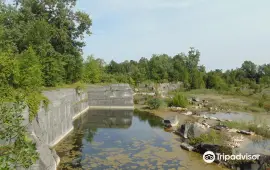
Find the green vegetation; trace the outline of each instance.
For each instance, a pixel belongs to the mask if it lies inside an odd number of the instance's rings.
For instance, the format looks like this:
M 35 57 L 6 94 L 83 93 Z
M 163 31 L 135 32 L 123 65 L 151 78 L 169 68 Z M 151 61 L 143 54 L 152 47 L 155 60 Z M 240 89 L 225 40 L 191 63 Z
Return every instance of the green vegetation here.
M 137 109 L 134 110 L 134 115 L 138 117 L 141 121 L 147 121 L 151 127 L 162 127 L 160 128 L 164 127 L 163 123 L 162 122 L 163 119 L 159 117 L 152 113 L 146 111 L 142 111 Z
M 90 34 L 91 21 L 87 14 L 73 9 L 77 1 L 72 0 L 60 1 L 14 0 L 12 5 L 0 1 L 0 100 L 0 122 L 1 126 L 0 137 L 1 142 L 0 149 L 0 169 L 15 169 L 19 167 L 28 168 L 39 158 L 34 144 L 27 133 L 26 127 L 23 123 L 22 111 L 27 107 L 29 108 L 29 121 L 32 121 L 39 109 L 41 103 L 46 108 L 49 102 L 41 93 L 43 86 L 48 87 L 53 87 L 58 85 L 74 83 L 82 79 L 83 69 L 84 64 L 81 53 L 82 48 L 84 44 L 82 40 L 85 34 Z
M 265 124 L 261 124 L 259 127 L 258 124 L 251 122 L 239 122 L 233 121 L 231 122 L 225 122 L 223 123 L 224 125 L 230 127 L 228 128 L 233 128 L 241 130 L 245 130 L 253 132 L 258 135 L 260 135 L 267 138 L 270 138 L 270 128 Z
M 147 104 L 150 109 L 157 109 L 166 107 L 167 105 L 164 100 L 163 100 L 159 98 L 155 98 L 157 97 L 153 98 L 152 98 L 147 101 Z
M 216 131 L 212 129 L 211 130 L 209 133 L 203 134 L 198 137 L 190 139 L 189 144 L 192 145 L 196 145 L 201 143 L 216 144 L 222 144 L 224 139 L 224 134 L 223 136 L 219 133 Z
M 241 89 L 241 91 L 237 92 L 236 93 L 235 88 L 232 88 L 226 91 L 224 90 L 206 89 L 196 89 L 188 91 L 187 91 L 183 89 L 182 88 L 181 93 L 189 98 L 191 98 L 195 96 L 198 98 L 204 99 L 208 101 L 209 101 L 207 108 L 214 107 L 220 109 L 218 110 L 233 111 L 239 111 L 256 113 L 260 113 L 267 112 L 267 103 L 269 103 L 269 94 L 268 88 L 264 89 L 259 93 L 253 94 L 252 89 Z M 179 91 L 175 91 L 177 92 L 171 92 L 170 95 L 173 95 Z
M 3 104 L 1 101 L 0 108 L 0 115 L 1 119 L 0 120 L 1 128 L 0 139 L 4 141 L 6 145 L 0 145 L 0 169 L 16 169 L 16 167 L 23 167 L 27 168 L 33 164 L 37 160 L 38 156 L 36 150 L 35 145 L 28 136 L 26 132 L 26 127 L 22 126 L 23 118 L 21 113 L 25 106 L 20 100 L 15 100 L 12 105 Z
M 195 146 L 199 144 L 212 144 L 221 146 L 219 148 L 220 153 L 231 154 L 231 150 L 227 145 L 226 147 L 226 142 L 229 141 L 229 137 L 224 134 L 223 134 L 212 129 L 211 129 L 209 133 L 203 134 L 202 134 L 198 137 L 192 138 L 189 140 L 189 144 Z
M 184 95 L 180 93 L 176 93 L 172 100 L 172 105 L 178 107 L 184 107 L 184 108 L 188 106 L 189 103 L 187 99 Z

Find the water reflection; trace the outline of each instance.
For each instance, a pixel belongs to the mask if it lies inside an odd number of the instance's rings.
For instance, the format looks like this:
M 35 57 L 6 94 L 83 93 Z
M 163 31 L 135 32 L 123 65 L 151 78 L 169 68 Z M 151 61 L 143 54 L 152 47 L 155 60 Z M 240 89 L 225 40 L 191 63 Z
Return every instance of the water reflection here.
M 81 169 L 87 170 L 90 169 L 172 169 L 192 169 L 211 170 L 222 169 L 214 165 L 205 165 L 200 155 L 198 155 L 188 152 L 184 152 L 179 146 L 178 137 L 170 133 L 164 132 L 162 124 L 162 119 L 149 113 L 137 110 L 133 111 L 116 111 L 92 110 L 82 116 L 74 122 L 74 131 L 55 148 L 61 160 L 58 170 Z
M 74 122 L 74 127 L 79 130 L 97 128 L 128 128 L 130 127 L 132 123 L 132 119 L 133 111 L 131 110 L 120 110 L 122 111 L 114 110 L 89 110 L 88 113 L 84 114 L 76 120 Z
M 138 117 L 139 119 L 140 120 L 146 122 L 148 122 L 151 127 L 158 127 L 163 128 L 163 124 L 162 121 L 163 119 L 153 114 L 146 111 L 141 111 L 137 109 L 134 110 L 134 115 Z

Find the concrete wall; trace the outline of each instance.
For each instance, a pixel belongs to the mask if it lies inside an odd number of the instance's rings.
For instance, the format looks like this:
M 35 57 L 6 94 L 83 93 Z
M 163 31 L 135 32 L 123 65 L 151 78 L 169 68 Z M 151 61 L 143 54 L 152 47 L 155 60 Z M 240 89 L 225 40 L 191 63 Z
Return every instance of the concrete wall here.
M 79 131 L 90 128 L 129 128 L 132 124 L 133 110 L 123 110 L 125 109 L 119 110 L 101 110 L 91 109 L 84 114 L 74 121 L 74 127 L 78 129 L 75 130 L 79 130 Z
M 121 109 L 133 107 L 133 92 L 129 85 L 125 84 L 114 84 L 114 85 L 92 88 L 88 90 L 89 106 L 93 108 L 123 108 Z
M 82 114 L 87 111 L 90 107 L 102 109 L 108 109 L 112 108 L 119 109 L 123 108 L 128 109 L 133 109 L 133 92 L 129 86 L 125 84 L 117 84 L 113 85 L 101 87 L 91 87 L 84 91 L 82 91 L 79 96 L 75 90 L 76 89 L 62 89 L 50 91 L 43 91 L 44 95 L 50 100 L 50 105 L 45 109 L 42 105 L 36 117 L 30 124 L 26 121 L 25 124 L 29 124 L 28 128 L 32 138 L 36 143 L 37 149 L 40 155 L 40 159 L 29 169 L 34 170 L 55 170 L 60 160 L 54 150 L 49 148 L 54 146 L 70 132 L 73 130 L 73 120 L 77 118 Z M 28 119 L 28 112 L 26 109 L 23 114 L 26 120 Z

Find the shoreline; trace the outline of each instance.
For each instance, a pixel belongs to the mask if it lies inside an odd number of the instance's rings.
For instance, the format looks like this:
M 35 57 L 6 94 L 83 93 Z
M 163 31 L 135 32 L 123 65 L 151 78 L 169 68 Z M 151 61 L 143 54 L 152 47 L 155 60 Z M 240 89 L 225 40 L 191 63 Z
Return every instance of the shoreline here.
M 135 109 L 141 110 L 142 111 L 146 111 L 151 113 L 154 115 L 159 117 L 163 119 L 167 119 L 168 117 L 172 117 L 176 116 L 180 117 L 182 123 L 179 122 L 180 127 L 186 120 L 191 119 L 192 119 L 193 116 L 185 115 L 178 112 L 172 111 L 169 109 L 168 108 L 164 109 L 160 109 L 154 110 L 146 109 L 145 106 L 135 105 Z M 270 156 L 261 154 L 261 159 L 254 162 L 244 160 L 238 161 L 238 164 L 234 164 L 235 161 L 231 161 L 231 162 L 215 160 L 214 163 L 216 163 L 216 166 L 220 166 L 220 165 L 225 168 L 231 169 L 235 169 L 239 166 L 243 166 L 244 165 L 248 166 L 254 164 L 258 166 L 259 166 L 261 161 L 266 161 L 266 165 L 267 163 L 268 165 L 268 160 Z M 189 150 L 188 148 L 182 147 L 182 144 L 186 144 L 188 143 L 183 142 L 183 143 L 179 141 L 179 147 L 188 152 L 190 152 L 194 154 L 199 154 L 201 155 L 201 159 L 203 159 L 203 154 L 198 151 L 196 147 L 198 147 L 199 146 L 191 145 L 188 144 L 189 147 L 190 146 L 195 149 L 193 150 Z M 185 139 L 180 135 L 175 133 L 176 132 L 170 132 L 172 133 L 176 136 L 178 136 L 181 140 Z M 214 147 L 214 144 L 210 144 L 208 145 L 213 145 Z M 263 164 L 264 166 L 265 164 L 265 163 Z

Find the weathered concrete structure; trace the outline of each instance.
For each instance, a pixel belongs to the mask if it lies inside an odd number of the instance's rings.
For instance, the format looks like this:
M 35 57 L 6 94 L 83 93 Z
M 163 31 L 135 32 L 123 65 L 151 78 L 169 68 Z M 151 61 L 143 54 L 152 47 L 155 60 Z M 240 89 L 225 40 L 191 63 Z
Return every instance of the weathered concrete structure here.
M 75 130 L 81 130 L 94 127 L 95 128 L 119 128 L 123 129 L 128 128 L 132 125 L 132 121 L 133 111 L 131 110 L 123 110 L 125 109 L 119 110 L 112 110 L 106 109 L 108 110 L 103 110 L 89 109 L 86 113 L 82 115 L 75 120 L 74 119 L 74 124 Z
M 117 84 L 113 85 L 99 87 L 90 87 L 83 91 L 78 94 L 75 89 L 62 89 L 50 91 L 45 91 L 44 94 L 50 101 L 49 107 L 45 108 L 41 106 L 39 111 L 35 119 L 30 123 L 29 127 L 29 131 L 33 139 L 36 143 L 37 149 L 40 155 L 40 159 L 29 169 L 34 170 L 55 170 L 60 160 L 54 150 L 50 148 L 57 144 L 61 140 L 70 132 L 73 130 L 73 121 L 90 108 L 107 109 L 133 109 L 133 92 L 130 87 L 126 84 Z M 28 119 L 28 111 L 26 110 L 23 114 L 26 120 Z M 28 124 L 27 121 L 24 123 Z
M 94 108 L 119 108 L 123 109 L 133 107 L 133 97 L 130 96 L 133 95 L 133 92 L 129 85 L 125 84 L 115 84 L 113 85 L 108 86 L 93 88 L 89 89 L 88 92 L 89 103 L 89 107 Z

